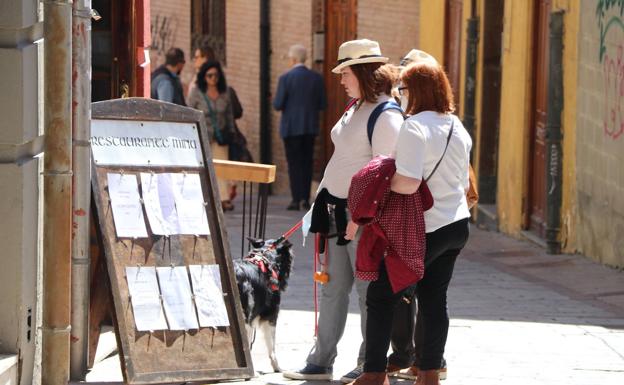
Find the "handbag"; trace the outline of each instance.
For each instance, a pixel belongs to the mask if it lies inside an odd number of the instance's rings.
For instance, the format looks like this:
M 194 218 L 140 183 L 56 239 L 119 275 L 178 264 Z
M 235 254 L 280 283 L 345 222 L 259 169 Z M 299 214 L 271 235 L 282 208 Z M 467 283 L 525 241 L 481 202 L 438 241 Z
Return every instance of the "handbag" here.
M 234 126 L 234 131 L 231 142 L 228 149 L 229 155 L 229 160 L 253 163 L 253 158 L 248 148 L 246 139 L 235 123 Z
M 447 151 L 450 140 L 453 132 L 454 126 L 454 120 L 453 118 L 448 134 L 444 151 L 442 155 L 427 178 L 424 178 L 421 182 L 419 189 L 423 206 L 423 210 L 426 211 L 433 207 L 434 201 L 433 197 L 429 188 L 428 187 L 427 182 L 432 176 L 435 172 L 439 166 Z
M 213 129 L 213 136 L 216 141 L 219 145 L 229 145 L 232 141 L 232 132 L 229 130 L 224 130 L 219 127 L 215 111 L 214 111 L 208 98 L 204 92 L 201 92 L 202 95 L 208 107 L 209 113 L 210 118 Z
M 469 210 L 478 202 L 479 196 L 477 186 L 475 173 L 473 169 L 472 165 L 469 165 L 469 187 L 466 193 L 466 197 Z

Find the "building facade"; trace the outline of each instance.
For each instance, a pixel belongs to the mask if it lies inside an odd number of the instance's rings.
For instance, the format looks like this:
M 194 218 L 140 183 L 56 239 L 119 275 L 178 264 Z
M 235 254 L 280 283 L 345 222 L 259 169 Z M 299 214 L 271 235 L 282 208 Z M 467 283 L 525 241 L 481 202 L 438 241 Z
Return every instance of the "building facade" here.
M 329 132 L 344 109 L 346 98 L 338 77 L 330 72 L 336 61 L 338 47 L 344 41 L 359 38 L 367 38 L 379 41 L 383 53 L 395 63 L 418 43 L 420 0 L 402 0 L 391 2 L 381 2 L 370 0 L 272 0 L 270 4 L 270 89 L 275 92 L 279 76 L 288 69 L 287 53 L 290 46 L 298 43 L 308 47 L 307 65 L 325 76 L 329 107 L 322 121 L 321 134 L 316 140 L 315 177 L 318 181 L 333 150 L 329 138 Z M 226 68 L 229 83 L 235 88 L 243 105 L 244 114 L 238 125 L 245 134 L 255 157 L 259 160 L 260 148 L 260 74 L 259 70 L 260 52 L 259 27 L 261 2 L 251 2 L 243 0 L 231 0 L 226 3 Z M 280 113 L 271 112 L 271 148 L 272 162 L 278 166 L 274 192 L 283 193 L 289 192 L 287 166 L 283 144 L 278 132 Z
M 459 114 L 474 138 L 472 161 L 478 176 L 481 200 L 475 215 L 478 222 L 515 236 L 529 238 L 553 251 L 578 252 L 610 266 L 624 267 L 624 249 L 623 168 L 619 167 L 623 156 L 624 77 L 622 52 L 624 43 L 623 2 L 566 0 L 498 1 L 447 1 L 436 2 L 437 7 L 422 7 L 421 12 L 421 48 L 437 56 L 452 76 L 448 55 L 459 45 L 460 79 L 457 95 Z M 454 19 L 460 11 L 460 34 L 448 34 Z M 425 28 L 430 31 L 437 27 L 436 33 L 424 33 Z

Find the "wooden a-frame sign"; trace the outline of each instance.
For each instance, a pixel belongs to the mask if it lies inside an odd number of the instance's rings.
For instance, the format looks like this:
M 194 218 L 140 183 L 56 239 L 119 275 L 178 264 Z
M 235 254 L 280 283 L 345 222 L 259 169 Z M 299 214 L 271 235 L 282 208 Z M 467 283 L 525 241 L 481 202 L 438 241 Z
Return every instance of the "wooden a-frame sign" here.
M 204 117 L 200 111 L 172 104 L 144 98 L 129 98 L 92 103 L 92 127 L 116 126 L 117 132 L 124 132 L 124 139 L 114 139 L 120 149 L 109 149 L 109 162 L 93 157 L 92 180 L 93 195 L 97 210 L 98 227 L 102 237 L 113 300 L 117 340 L 124 379 L 127 384 L 159 384 L 251 378 L 254 374 L 239 297 L 231 260 L 225 223 L 218 196 L 216 180 Z M 160 330 L 149 332 L 136 330 L 125 267 L 147 266 L 151 267 L 218 264 L 221 275 L 222 290 L 230 326 L 224 327 L 194 329 L 186 331 Z M 167 237 L 153 234 L 146 217 L 147 237 L 131 238 L 117 238 L 107 183 L 107 174 L 114 173 L 139 176 L 140 172 L 161 173 L 199 173 L 208 220 L 210 235 L 171 235 Z M 131 129 L 138 126 L 144 133 L 163 124 L 169 127 L 167 142 L 180 140 L 181 145 L 190 143 L 188 138 L 171 136 L 171 128 L 180 127 L 194 129 L 199 138 L 200 153 L 196 152 L 196 158 L 183 159 L 174 156 L 171 164 L 153 159 L 136 146 L 151 144 L 155 147 L 162 143 L 163 133 L 136 139 Z M 91 148 L 107 142 L 92 131 Z

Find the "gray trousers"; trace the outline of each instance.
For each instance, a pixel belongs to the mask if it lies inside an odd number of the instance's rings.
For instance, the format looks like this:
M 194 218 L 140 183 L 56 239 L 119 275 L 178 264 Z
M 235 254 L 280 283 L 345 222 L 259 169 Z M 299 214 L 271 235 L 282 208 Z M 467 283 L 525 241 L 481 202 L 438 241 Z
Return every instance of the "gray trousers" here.
M 362 342 L 360 346 L 357 362 L 363 364 L 365 356 L 366 295 L 368 282 L 355 278 L 355 264 L 357 245 L 360 235 L 359 229 L 355 239 L 345 246 L 336 245 L 336 237 L 328 240 L 328 262 L 327 271 L 329 275 L 329 282 L 321 286 L 318 325 L 318 333 L 313 347 L 307 358 L 307 362 L 313 364 L 324 367 L 332 367 L 337 355 L 337 345 L 344 332 L 349 306 L 349 296 L 354 283 L 359 297 L 359 306 L 361 321 Z M 335 227 L 332 223 L 330 227 L 330 233 L 335 232 Z M 322 263 L 325 258 L 321 257 Z

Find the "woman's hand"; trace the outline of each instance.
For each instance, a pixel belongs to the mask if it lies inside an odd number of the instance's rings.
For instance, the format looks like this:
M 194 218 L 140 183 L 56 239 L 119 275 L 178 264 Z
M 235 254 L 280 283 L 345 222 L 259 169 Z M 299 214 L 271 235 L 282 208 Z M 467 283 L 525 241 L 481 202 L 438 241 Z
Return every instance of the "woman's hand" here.
M 344 239 L 348 240 L 352 240 L 354 239 L 359 226 L 354 222 L 350 219 L 347 225 L 346 232 Z

